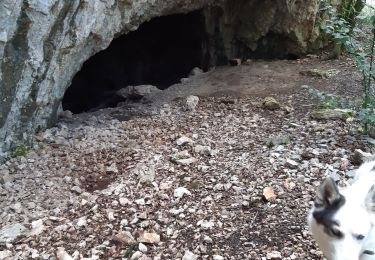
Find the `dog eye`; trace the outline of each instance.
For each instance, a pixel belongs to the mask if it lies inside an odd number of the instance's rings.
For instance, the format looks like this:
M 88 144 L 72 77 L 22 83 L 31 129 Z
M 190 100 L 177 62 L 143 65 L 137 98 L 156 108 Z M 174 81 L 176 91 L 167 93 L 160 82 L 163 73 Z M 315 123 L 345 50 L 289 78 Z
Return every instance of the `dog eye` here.
M 343 233 L 338 229 L 337 228 L 333 228 L 332 227 L 331 232 L 333 235 L 334 236 L 340 239 L 344 237 Z
M 340 239 L 341 239 L 345 236 L 344 235 L 338 228 L 339 227 L 334 226 L 330 228 L 325 228 L 325 231 L 329 236 L 334 237 Z
M 363 235 L 357 235 L 355 238 L 358 240 L 362 240 L 366 237 Z

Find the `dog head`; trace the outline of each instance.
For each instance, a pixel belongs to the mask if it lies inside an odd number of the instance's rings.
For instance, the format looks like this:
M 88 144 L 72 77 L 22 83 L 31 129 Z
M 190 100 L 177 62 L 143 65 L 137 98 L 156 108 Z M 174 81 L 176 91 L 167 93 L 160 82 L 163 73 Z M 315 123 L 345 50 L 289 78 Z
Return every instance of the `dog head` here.
M 346 189 L 339 190 L 333 179 L 329 178 L 325 179 L 318 188 L 314 205 L 310 211 L 308 219 L 311 232 L 319 247 L 328 260 L 350 260 L 375 259 L 375 239 L 374 235 L 375 197 L 375 188 L 372 184 L 373 177 L 357 181 Z M 370 173 L 375 176 L 375 171 Z

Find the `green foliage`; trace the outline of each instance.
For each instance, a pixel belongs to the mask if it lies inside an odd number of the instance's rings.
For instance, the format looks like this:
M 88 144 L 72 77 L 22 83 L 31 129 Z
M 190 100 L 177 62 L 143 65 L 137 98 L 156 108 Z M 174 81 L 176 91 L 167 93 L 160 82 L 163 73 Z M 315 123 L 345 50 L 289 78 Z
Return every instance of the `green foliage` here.
M 371 83 L 375 77 L 373 65 L 374 57 L 375 35 L 375 16 L 369 17 L 369 8 L 365 8 L 366 13 L 359 15 L 359 11 L 363 9 L 365 5 L 365 0 L 343 0 L 339 11 L 329 5 L 325 5 L 321 11 L 330 15 L 331 19 L 321 24 L 321 29 L 334 41 L 336 45 L 343 46 L 348 53 L 354 56 L 357 68 L 361 71 L 362 76 L 361 83 L 363 90 L 363 97 L 360 105 L 351 103 L 344 99 L 335 97 L 331 95 L 319 93 L 310 93 L 316 96 L 328 107 L 357 107 L 359 118 L 364 125 L 365 132 L 369 131 L 367 127 L 375 125 L 375 102 L 374 89 Z M 355 21 L 362 21 L 358 24 L 368 24 L 371 28 L 371 37 L 369 42 L 367 33 L 363 33 L 366 37 L 367 42 L 363 40 L 359 40 L 353 35 L 357 33 L 362 33 L 361 29 L 355 26 Z
M 8 158 L 9 159 L 14 158 L 18 156 L 23 156 L 27 154 L 27 153 L 30 149 L 30 147 L 29 146 L 25 144 L 22 144 L 16 147 L 9 153 Z
M 320 10 L 321 16 L 329 19 L 322 19 L 320 23 L 320 27 L 323 32 L 335 43 L 335 55 L 338 59 L 341 55 L 341 52 L 347 48 L 347 46 L 352 44 L 353 37 L 352 36 L 355 29 L 356 21 L 357 21 L 356 17 L 358 16 L 365 5 L 365 0 L 342 0 L 340 5 L 336 8 L 332 6 L 330 0 L 321 0 L 321 4 L 322 8 Z
M 328 108 L 333 109 L 338 108 L 342 109 L 349 108 L 354 109 L 358 107 L 358 103 L 356 103 L 353 101 L 345 97 L 338 96 L 331 94 L 322 92 L 314 88 L 307 86 L 306 85 L 306 89 L 310 95 L 318 99 L 320 103 L 321 103 L 323 108 Z
M 372 86 L 372 81 L 375 75 L 373 67 L 374 56 L 375 38 L 375 18 L 373 15 L 372 20 L 372 41 L 370 45 L 370 48 L 366 53 L 366 49 L 358 48 L 360 46 L 353 46 L 358 49 L 351 49 L 351 53 L 355 56 L 357 67 L 362 71 L 362 77 L 361 84 L 363 88 L 364 92 L 362 107 L 362 111 L 360 111 L 360 117 L 364 123 L 365 131 L 367 133 L 369 125 L 374 125 L 375 121 L 375 113 L 374 108 L 375 103 L 374 90 Z
M 364 108 L 359 110 L 358 116 L 361 122 L 364 122 L 365 129 L 365 133 L 366 131 L 367 133 L 369 125 L 370 126 L 374 126 L 375 124 L 375 114 L 373 108 Z
M 340 3 L 338 15 L 345 19 L 350 25 L 351 28 L 355 28 L 354 27 L 356 23 L 356 18 L 360 13 L 364 7 L 366 3 L 366 0 L 341 0 L 341 5 Z
M 271 148 L 280 145 L 286 145 L 290 143 L 290 139 L 289 135 L 280 133 L 276 135 L 274 135 L 272 136 L 267 139 L 265 143 L 268 148 Z
M 332 17 L 332 19 L 328 22 L 321 25 L 321 29 L 335 41 L 335 43 L 346 44 L 349 40 L 350 42 L 350 33 L 351 31 L 349 23 L 343 18 L 337 17 Z
M 358 27 L 360 27 L 364 25 L 371 25 L 372 21 L 372 15 L 373 15 L 375 10 L 374 7 L 366 5 L 365 5 L 361 12 L 357 17 L 357 21 Z
M 194 190 L 198 189 L 201 185 L 199 181 L 191 181 L 193 182 L 189 183 L 189 185 L 188 185 L 190 189 Z

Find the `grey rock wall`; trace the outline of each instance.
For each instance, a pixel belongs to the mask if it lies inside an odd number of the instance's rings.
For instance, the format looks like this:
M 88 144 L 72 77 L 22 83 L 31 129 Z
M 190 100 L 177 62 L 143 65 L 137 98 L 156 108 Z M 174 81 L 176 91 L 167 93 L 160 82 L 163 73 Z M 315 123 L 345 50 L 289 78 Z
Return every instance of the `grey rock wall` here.
M 220 51 L 220 55 L 230 58 L 240 55 L 247 50 L 256 50 L 260 41 L 272 41 L 272 38 L 265 38 L 269 32 L 285 37 L 291 49 L 300 52 L 306 51 L 310 42 L 314 39 L 314 25 L 319 0 L 306 1 L 298 0 L 141 0 L 1 0 L 0 6 L 0 159 L 8 151 L 20 144 L 32 141 L 34 133 L 56 123 L 57 114 L 61 106 L 61 100 L 74 75 L 78 72 L 84 61 L 96 53 L 106 48 L 115 37 L 137 29 L 140 24 L 155 17 L 177 13 L 184 13 L 205 7 L 207 32 L 212 36 L 211 52 Z M 218 42 L 214 39 L 223 39 Z

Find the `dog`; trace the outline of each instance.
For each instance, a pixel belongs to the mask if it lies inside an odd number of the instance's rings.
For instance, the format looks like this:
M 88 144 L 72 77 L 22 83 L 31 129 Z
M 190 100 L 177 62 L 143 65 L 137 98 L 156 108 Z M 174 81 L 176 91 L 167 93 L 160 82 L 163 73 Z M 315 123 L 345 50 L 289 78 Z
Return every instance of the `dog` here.
M 345 188 L 338 187 L 335 181 L 329 177 L 325 179 L 317 189 L 316 196 L 314 203 L 308 214 L 308 225 L 313 237 L 326 258 L 329 260 L 375 260 L 375 161 L 370 161 L 363 164 L 356 172 L 354 180 L 352 184 Z

